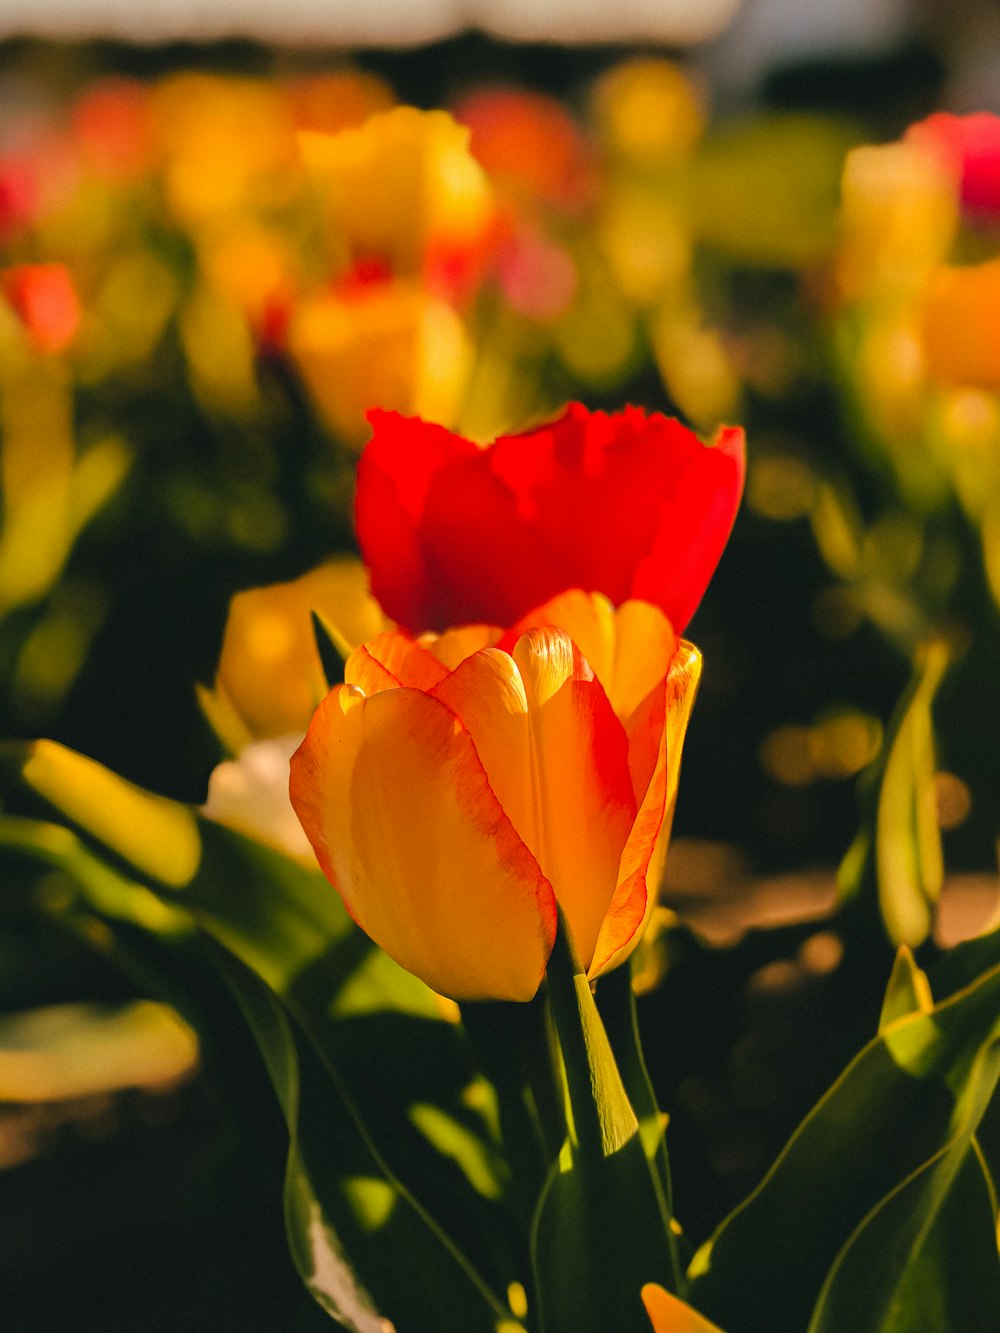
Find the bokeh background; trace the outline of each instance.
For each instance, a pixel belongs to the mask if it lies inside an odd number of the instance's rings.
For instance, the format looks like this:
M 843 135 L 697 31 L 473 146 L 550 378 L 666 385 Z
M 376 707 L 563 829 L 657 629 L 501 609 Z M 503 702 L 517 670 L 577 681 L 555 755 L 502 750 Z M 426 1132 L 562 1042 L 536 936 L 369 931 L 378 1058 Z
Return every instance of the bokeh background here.
M 723 421 L 745 424 L 750 447 L 746 498 L 725 558 L 688 632 L 704 651 L 706 672 L 687 741 L 667 899 L 692 915 L 698 961 L 643 999 L 651 1068 L 673 1117 L 677 1192 L 696 1240 L 758 1179 L 788 1131 L 864 1037 L 885 976 L 875 964 L 840 968 L 837 935 L 822 923 L 865 804 L 864 780 L 926 640 L 945 642 L 951 663 L 937 697 L 935 805 L 947 873 L 938 934 L 966 930 L 990 910 L 996 885 L 1000 628 L 1000 411 L 995 257 L 1000 250 L 1000 138 L 979 200 L 914 168 L 907 151 L 872 160 L 852 150 L 900 143 L 910 126 L 940 112 L 1000 111 L 1000 10 L 994 3 L 674 3 L 453 10 L 337 6 L 176 11 L 7 6 L 0 22 L 0 710 L 5 737 L 54 737 L 152 790 L 200 805 L 221 749 L 198 706 L 194 684 L 212 682 L 232 594 L 297 575 L 334 553 L 353 551 L 349 508 L 365 407 L 376 402 L 435 415 L 479 439 L 540 419 L 570 398 L 612 410 L 628 402 L 677 415 L 708 435 Z M 330 1325 L 299 1288 L 285 1250 L 279 1201 L 285 1136 L 263 1069 L 222 988 L 193 957 L 186 987 L 201 1018 L 199 1055 L 136 1002 L 164 996 L 61 915 L 58 876 L 5 853 L 0 958 L 3 1051 L 45 1045 L 57 1074 L 30 1099 L 0 1080 L 0 1309 L 10 1330 L 303 1330 Z M 384 187 L 358 179 L 358 208 L 394 220 L 386 247 L 350 254 L 326 213 L 321 177 L 302 164 L 298 132 L 341 133 L 398 104 L 447 110 L 466 127 L 489 188 L 489 220 L 443 242 Z M 444 173 L 471 217 L 477 190 Z

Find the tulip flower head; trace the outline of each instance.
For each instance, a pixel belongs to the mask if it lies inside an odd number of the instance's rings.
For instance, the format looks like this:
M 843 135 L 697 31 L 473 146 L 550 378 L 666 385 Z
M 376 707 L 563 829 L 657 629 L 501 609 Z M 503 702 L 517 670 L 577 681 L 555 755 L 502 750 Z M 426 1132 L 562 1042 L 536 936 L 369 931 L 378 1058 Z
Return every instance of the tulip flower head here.
M 593 978 L 624 960 L 638 942 L 654 905 L 676 791 L 680 750 L 700 668 L 698 650 L 678 640 L 660 609 L 635 601 L 615 611 L 606 598 L 574 592 L 552 600 L 508 633 L 481 625 L 416 639 L 400 631 L 380 635 L 350 655 L 343 684 L 326 695 L 292 764 L 290 798 L 324 871 L 361 927 L 401 965 L 453 999 L 530 999 L 540 983 L 555 937 L 557 904 L 565 914 L 578 956 Z
M 357 534 L 375 596 L 392 619 L 415 632 L 475 621 L 508 625 L 568 587 L 601 592 L 616 605 L 637 598 L 656 604 L 681 633 L 697 606 L 720 557 L 735 518 L 744 477 L 744 436 L 739 428 L 723 428 L 708 446 L 678 421 L 630 407 L 619 413 L 593 412 L 571 403 L 559 417 L 531 431 L 502 437 L 486 449 L 429 423 L 382 411 L 368 413 L 375 433 L 360 459 L 356 505 Z

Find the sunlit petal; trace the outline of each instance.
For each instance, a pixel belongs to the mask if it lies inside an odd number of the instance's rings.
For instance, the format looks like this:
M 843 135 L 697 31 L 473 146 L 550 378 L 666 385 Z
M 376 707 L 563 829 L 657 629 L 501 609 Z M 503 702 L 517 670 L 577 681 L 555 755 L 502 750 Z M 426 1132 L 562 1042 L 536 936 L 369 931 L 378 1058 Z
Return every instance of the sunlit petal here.
M 659 743 L 655 767 L 622 855 L 618 883 L 600 929 L 590 969 L 592 977 L 608 971 L 622 962 L 641 937 L 655 905 L 667 851 L 676 798 L 684 736 L 700 677 L 702 656 L 694 646 L 682 641 L 667 676 L 663 698 L 665 721 L 658 733 Z
M 438 699 L 411 689 L 386 689 L 369 699 L 353 686 L 334 689 L 318 709 L 306 739 L 292 761 L 291 798 L 324 870 L 361 927 L 397 961 L 442 993 L 462 1000 L 487 997 L 526 1000 L 537 990 L 554 936 L 555 908 L 552 890 L 491 789 L 470 734 Z
M 433 691 L 461 719 L 473 737 L 490 782 L 509 818 L 537 859 L 566 915 L 582 962 L 588 964 L 618 878 L 619 862 L 637 811 L 628 767 L 627 740 L 602 688 L 565 633 L 542 628 L 523 635 L 511 656 L 496 650 L 479 653 L 465 661 Z

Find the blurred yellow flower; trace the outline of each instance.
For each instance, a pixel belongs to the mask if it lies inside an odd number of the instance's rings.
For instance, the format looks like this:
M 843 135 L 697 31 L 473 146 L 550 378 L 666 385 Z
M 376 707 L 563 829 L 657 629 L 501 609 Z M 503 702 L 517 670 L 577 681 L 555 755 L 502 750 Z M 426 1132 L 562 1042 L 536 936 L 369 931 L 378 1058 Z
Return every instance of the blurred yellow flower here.
M 378 407 L 415 415 L 445 426 L 456 424 L 471 364 L 471 348 L 462 320 L 452 306 L 410 280 L 374 282 L 370 288 L 344 298 L 332 292 L 316 295 L 301 302 L 293 312 L 287 346 L 325 423 L 344 441 L 359 448 L 370 434 L 365 415 L 369 408 Z
M 704 130 L 705 112 L 700 93 L 689 76 L 674 62 L 656 58 L 638 58 L 617 64 L 597 82 L 593 96 L 594 114 L 606 144 L 618 156 L 647 167 L 671 165 L 685 157 L 694 146 Z
M 239 753 L 249 742 L 303 733 L 317 704 L 328 690 L 309 615 L 314 610 L 350 648 L 383 631 L 389 624 L 369 592 L 365 568 L 354 557 L 341 557 L 318 567 L 295 580 L 240 592 L 232 598 L 213 688 L 198 687 L 198 699 L 213 729 L 232 753 Z
M 492 194 L 484 172 L 468 150 L 469 132 L 443 111 L 424 112 L 411 107 L 399 107 L 371 117 L 362 126 L 331 135 L 302 131 L 298 140 L 307 171 L 322 195 L 333 265 L 346 273 L 358 260 L 379 259 L 391 275 L 431 277 L 444 258 L 475 255 L 482 246 L 493 218 Z
M 164 185 L 168 207 L 182 224 L 194 227 L 217 214 L 286 202 L 298 187 L 299 174 L 290 106 L 278 88 L 263 81 L 218 77 L 196 73 L 185 73 L 166 79 L 154 89 L 150 110 L 156 139 L 164 162 Z
M 303 131 L 299 137 L 303 161 L 323 207 L 328 267 L 336 280 L 305 295 L 291 311 L 287 346 L 325 423 L 348 444 L 360 445 L 369 434 L 364 414 L 371 407 L 392 408 L 447 425 L 456 423 L 471 366 L 471 348 L 455 304 L 475 285 L 487 255 L 494 218 L 493 196 L 483 171 L 468 150 L 469 132 L 445 113 L 399 107 L 370 117 L 363 125 L 334 135 Z
M 882 299 L 911 295 L 949 252 L 959 218 L 955 179 L 939 156 L 912 142 L 897 142 L 886 145 L 857 147 L 847 155 L 843 177 L 838 272 L 841 289 L 850 300 L 872 296 Z

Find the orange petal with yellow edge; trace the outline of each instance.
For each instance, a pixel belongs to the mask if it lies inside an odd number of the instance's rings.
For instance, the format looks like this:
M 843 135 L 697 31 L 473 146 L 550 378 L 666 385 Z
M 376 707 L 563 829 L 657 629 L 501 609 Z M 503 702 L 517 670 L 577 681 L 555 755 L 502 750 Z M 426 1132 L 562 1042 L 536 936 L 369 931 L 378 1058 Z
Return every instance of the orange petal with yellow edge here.
M 636 813 L 625 734 L 601 686 L 567 635 L 559 630 L 539 629 L 522 636 L 511 655 L 490 649 L 463 661 L 433 692 L 469 729 L 493 790 L 518 833 L 534 855 L 567 918 L 580 960 L 587 967 L 617 884 L 620 862 Z
M 641 1297 L 652 1325 L 653 1333 L 722 1333 L 718 1326 L 705 1318 L 684 1301 L 668 1292 L 658 1284 L 648 1283 L 642 1287 Z
M 292 759 L 290 797 L 323 869 L 359 925 L 401 965 L 441 993 L 460 1000 L 486 998 L 528 1000 L 538 988 L 554 938 L 556 913 L 553 891 L 494 794 L 468 731 L 438 699 L 412 689 L 386 689 L 369 698 L 350 684 L 333 689 L 316 711 L 305 740 Z
M 618 966 L 639 943 L 655 904 L 659 886 L 662 879 L 676 799 L 683 742 L 701 671 L 701 655 L 693 645 L 682 640 L 666 678 L 663 704 L 665 723 L 659 733 L 659 746 L 655 768 L 623 852 L 617 887 L 602 924 L 588 973 L 593 978 Z

